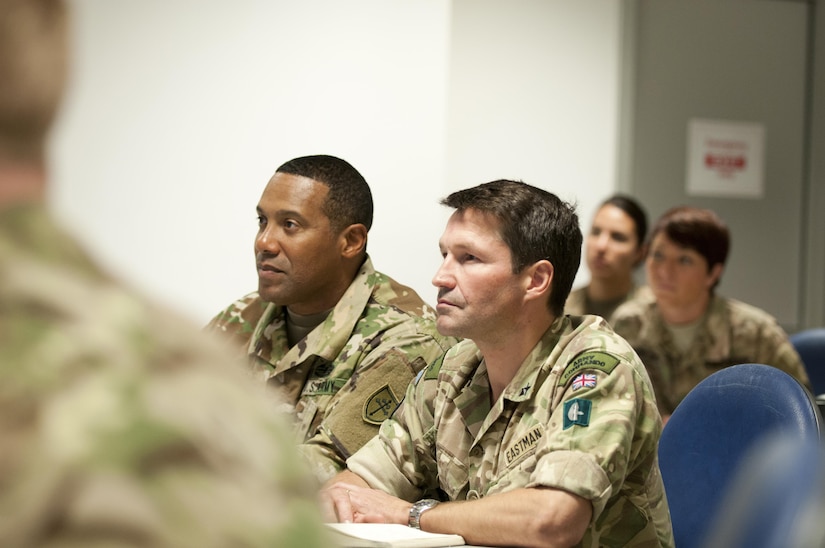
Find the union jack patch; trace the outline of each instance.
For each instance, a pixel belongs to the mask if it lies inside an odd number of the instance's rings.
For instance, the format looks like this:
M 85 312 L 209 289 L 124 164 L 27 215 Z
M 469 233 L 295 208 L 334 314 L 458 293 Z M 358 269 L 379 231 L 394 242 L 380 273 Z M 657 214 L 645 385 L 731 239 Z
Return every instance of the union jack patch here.
M 595 374 L 588 373 L 584 373 L 575 377 L 572 382 L 572 387 L 574 391 L 583 388 L 594 388 L 596 385 L 597 379 Z

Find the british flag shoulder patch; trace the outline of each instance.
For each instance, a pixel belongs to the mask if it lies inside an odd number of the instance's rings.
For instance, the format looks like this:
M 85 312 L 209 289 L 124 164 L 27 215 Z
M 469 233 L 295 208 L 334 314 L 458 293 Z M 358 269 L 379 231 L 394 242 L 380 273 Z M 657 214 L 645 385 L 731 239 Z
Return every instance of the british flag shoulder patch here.
M 582 388 L 595 388 L 597 383 L 597 378 L 596 374 L 592 373 L 584 373 L 575 377 L 572 382 L 572 388 L 574 391 L 578 390 Z

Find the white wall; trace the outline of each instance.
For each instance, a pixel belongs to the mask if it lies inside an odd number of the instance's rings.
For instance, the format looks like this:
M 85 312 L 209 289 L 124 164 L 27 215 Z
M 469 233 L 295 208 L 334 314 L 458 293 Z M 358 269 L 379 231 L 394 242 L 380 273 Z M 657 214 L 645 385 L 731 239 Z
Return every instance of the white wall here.
M 434 301 L 430 280 L 440 261 L 436 245 L 447 213 L 437 202 L 448 191 L 503 177 L 523 179 L 579 203 L 585 228 L 597 202 L 614 188 L 618 97 L 620 4 L 614 0 L 575 2 L 537 0 L 512 2 L 469 0 L 310 0 L 304 1 L 226 0 L 75 0 L 75 74 L 53 147 L 53 207 L 104 262 L 119 275 L 202 323 L 236 298 L 256 287 L 252 249 L 256 223 L 254 207 L 266 182 L 279 163 L 301 154 L 330 153 L 351 161 L 371 183 L 377 210 L 369 246 L 376 267 L 418 290 L 427 301 Z
M 505 4 L 497 0 L 455 0 L 451 39 L 450 90 L 448 106 L 448 184 L 452 190 L 499 177 L 522 179 L 580 204 L 581 213 L 591 218 L 596 206 L 615 186 L 618 123 L 621 3 L 614 0 L 580 2 L 536 0 L 522 0 Z
M 543 188 L 577 205 L 582 229 L 586 235 L 598 204 L 618 188 L 620 112 L 622 79 L 622 19 L 625 3 L 614 0 L 575 2 L 563 0 L 521 0 L 505 3 L 498 0 L 453 0 L 447 142 L 447 185 L 451 191 L 498 178 L 518 179 Z M 575 286 L 585 283 L 590 277 L 583 259 Z

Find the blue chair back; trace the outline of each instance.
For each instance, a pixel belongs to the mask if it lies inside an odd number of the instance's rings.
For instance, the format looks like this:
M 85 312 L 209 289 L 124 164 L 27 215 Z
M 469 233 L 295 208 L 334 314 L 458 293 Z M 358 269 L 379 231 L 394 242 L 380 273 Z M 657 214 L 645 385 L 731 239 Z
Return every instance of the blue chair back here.
M 813 548 L 825 546 L 825 527 L 822 517 L 825 506 L 825 455 L 823 444 L 818 440 L 808 440 L 782 434 L 766 436 L 753 445 L 740 463 L 739 469 L 722 502 L 722 509 L 716 516 L 705 546 L 709 548 Z
M 812 385 L 815 396 L 825 394 L 825 328 L 813 328 L 804 330 L 789 336 L 790 341 L 799 354 L 804 364 Z
M 772 433 L 781 432 L 803 439 L 820 440 L 821 417 L 811 395 L 796 379 L 776 368 L 759 364 L 740 364 L 723 369 L 706 378 L 693 388 L 673 412 L 663 431 L 658 450 L 659 462 L 670 509 L 677 548 L 700 548 L 711 528 L 712 519 L 721 511 L 720 501 L 745 454 L 759 440 Z

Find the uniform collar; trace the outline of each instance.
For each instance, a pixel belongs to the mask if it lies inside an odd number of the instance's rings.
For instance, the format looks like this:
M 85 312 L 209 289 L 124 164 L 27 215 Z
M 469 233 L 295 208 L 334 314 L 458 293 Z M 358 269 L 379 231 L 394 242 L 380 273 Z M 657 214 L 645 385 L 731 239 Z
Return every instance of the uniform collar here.
M 556 359 L 558 353 L 556 348 L 561 338 L 571 327 L 571 320 L 566 316 L 560 316 L 550 326 L 522 363 L 515 376 L 504 390 L 502 397 L 517 402 L 524 401 L 530 399 L 536 386 L 539 382 L 539 376 L 543 371 L 546 376 Z
M 333 361 L 346 344 L 369 301 L 374 289 L 376 272 L 369 257 L 367 257 L 352 282 L 327 318 L 301 341 L 287 350 L 284 314 L 284 307 L 273 303 L 267 306 L 250 340 L 249 353 L 260 355 L 261 339 L 271 339 L 273 346 L 272 353 L 283 357 L 268 360 L 275 368 L 274 374 L 304 361 L 311 356 L 318 356 L 327 361 Z M 274 349 L 277 344 L 285 351 L 281 353 Z

